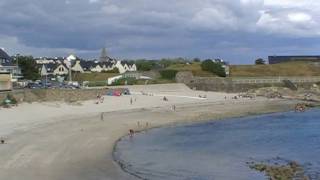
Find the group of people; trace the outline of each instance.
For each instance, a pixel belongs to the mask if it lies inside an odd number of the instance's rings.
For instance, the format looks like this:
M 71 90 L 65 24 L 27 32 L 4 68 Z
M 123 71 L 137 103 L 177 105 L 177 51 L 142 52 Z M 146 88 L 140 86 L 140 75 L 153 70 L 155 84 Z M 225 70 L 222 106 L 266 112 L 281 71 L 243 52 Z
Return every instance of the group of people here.
M 135 133 L 134 129 L 129 129 L 129 136 L 132 137 L 133 137 Z M 145 129 L 148 129 L 149 127 L 149 122 L 146 122 L 145 127 Z M 142 128 L 141 127 L 141 125 L 139 121 L 137 123 L 138 129 Z
M 203 96 L 200 95 L 197 97 L 202 98 L 207 98 L 207 95 L 203 95 Z
M 298 103 L 295 107 L 295 112 L 305 112 L 306 109 L 306 105 L 302 103 Z
M 141 94 L 147 96 L 153 96 L 155 95 L 151 93 L 147 93 L 143 91 L 141 91 Z

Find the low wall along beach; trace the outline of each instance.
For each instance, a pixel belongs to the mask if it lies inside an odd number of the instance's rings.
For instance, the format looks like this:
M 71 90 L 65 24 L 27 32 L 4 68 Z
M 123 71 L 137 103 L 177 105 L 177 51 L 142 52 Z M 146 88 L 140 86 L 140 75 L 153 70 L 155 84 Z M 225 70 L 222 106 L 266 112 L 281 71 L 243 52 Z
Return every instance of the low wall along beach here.
M 289 81 L 293 83 L 296 87 L 310 88 L 314 84 L 320 82 L 320 76 L 308 77 L 261 77 L 230 77 L 226 78 L 214 77 L 199 77 L 195 76 L 190 72 L 179 72 L 176 77 L 176 81 L 179 83 L 183 83 L 193 89 L 208 91 L 232 92 L 236 93 L 241 92 L 245 92 L 251 89 L 255 89 L 259 88 L 275 86 L 276 87 L 286 87 L 286 83 L 283 81 Z
M 11 92 L 1 92 L 0 95 L 0 102 L 4 102 L 3 101 L 7 96 L 7 94 L 10 94 L 14 96 L 18 102 L 31 102 L 52 101 L 64 101 L 68 102 L 83 101 L 92 99 L 96 98 L 97 94 L 105 93 L 107 89 L 33 89 L 35 90 L 28 89 L 24 90 L 19 90 Z

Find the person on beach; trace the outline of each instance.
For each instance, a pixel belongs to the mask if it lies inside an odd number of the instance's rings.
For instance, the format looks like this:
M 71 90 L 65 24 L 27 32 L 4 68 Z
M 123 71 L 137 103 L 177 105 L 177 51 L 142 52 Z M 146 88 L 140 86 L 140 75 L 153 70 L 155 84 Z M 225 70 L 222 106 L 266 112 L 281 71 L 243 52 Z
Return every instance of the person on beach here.
M 101 113 L 101 114 L 100 118 L 102 122 L 104 119 L 104 113 Z
M 130 103 L 132 106 L 133 102 L 133 99 L 131 97 L 130 99 Z
M 129 132 L 130 137 L 133 137 L 134 135 L 134 130 L 132 129 L 130 129 Z
M 165 95 L 163 98 L 163 101 L 168 101 L 167 97 Z
M 97 94 L 96 101 L 95 105 L 96 104 L 99 104 L 101 96 L 99 95 L 101 94 Z
M 100 98 L 100 103 L 103 103 L 104 101 L 104 97 L 102 95 Z
M 172 105 L 172 110 L 175 111 L 176 111 L 176 106 L 174 105 Z

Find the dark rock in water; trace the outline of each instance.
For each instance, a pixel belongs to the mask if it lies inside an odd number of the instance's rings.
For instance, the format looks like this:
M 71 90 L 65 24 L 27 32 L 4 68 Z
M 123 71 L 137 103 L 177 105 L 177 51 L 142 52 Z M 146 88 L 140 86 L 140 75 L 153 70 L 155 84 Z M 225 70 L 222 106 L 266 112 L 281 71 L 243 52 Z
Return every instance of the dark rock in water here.
M 264 172 L 269 178 L 271 180 L 309 180 L 309 177 L 305 175 L 303 167 L 301 165 L 294 161 L 291 161 L 286 164 L 279 165 L 281 164 L 277 162 L 272 164 L 264 163 L 255 163 L 250 165 L 249 167 L 260 172 Z M 280 160 L 278 157 L 277 160 Z

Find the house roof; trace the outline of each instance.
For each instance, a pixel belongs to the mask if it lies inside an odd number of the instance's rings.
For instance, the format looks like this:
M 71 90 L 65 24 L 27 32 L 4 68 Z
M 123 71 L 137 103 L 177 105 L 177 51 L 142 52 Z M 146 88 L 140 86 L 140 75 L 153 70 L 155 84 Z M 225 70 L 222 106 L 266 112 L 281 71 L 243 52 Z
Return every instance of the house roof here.
M 81 67 L 85 70 L 91 70 L 89 69 L 94 68 L 99 65 L 100 67 L 104 67 L 102 66 L 106 65 L 104 66 L 109 67 L 113 65 L 114 63 L 108 61 L 106 62 L 89 61 L 82 61 L 84 60 L 80 61 L 80 63 Z
M 126 65 L 131 66 L 135 63 L 131 61 L 129 61 L 123 60 L 125 61 L 121 61 L 122 66 L 123 65 L 128 64 Z
M 64 68 L 68 69 L 68 67 L 63 63 L 49 63 L 47 64 L 43 64 L 44 67 L 45 65 L 45 67 L 47 71 L 47 72 L 51 73 L 55 70 L 57 69 L 55 68 L 59 68 L 57 67 L 61 65 L 65 67 Z
M 12 59 L 4 50 L 0 48 L 0 58 L 2 59 L 6 59 L 11 60 Z
M 0 48 L 0 59 L 2 59 L 5 61 L 1 61 L 1 65 L 4 66 L 12 66 L 14 65 L 12 59 L 5 51 Z

